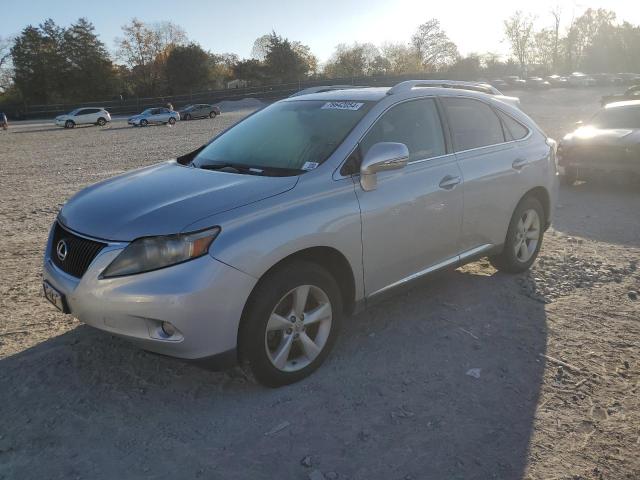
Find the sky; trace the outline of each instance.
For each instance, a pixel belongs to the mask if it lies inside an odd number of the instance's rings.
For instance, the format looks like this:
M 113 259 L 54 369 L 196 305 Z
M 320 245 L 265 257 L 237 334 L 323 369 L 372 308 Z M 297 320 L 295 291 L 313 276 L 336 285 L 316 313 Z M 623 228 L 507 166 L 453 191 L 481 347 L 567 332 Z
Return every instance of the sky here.
M 504 38 L 502 21 L 518 9 L 536 16 L 536 27 L 552 26 L 551 10 L 557 6 L 561 7 L 563 27 L 569 26 L 572 18 L 581 14 L 588 8 L 606 8 L 616 12 L 618 19 L 640 25 L 640 0 L 458 0 L 454 2 L 418 0 L 322 0 L 311 2 L 303 0 L 230 0 L 225 1 L 187 0 L 157 0 L 141 2 L 114 0 L 95 2 L 83 0 L 67 0 L 63 2 L 53 2 L 49 0 L 29 0 L 20 2 L 6 0 L 0 18 L 0 36 L 4 37 L 17 34 L 28 24 L 36 25 L 51 17 L 58 25 L 68 25 L 83 15 L 93 23 L 101 39 L 111 51 L 115 51 L 115 38 L 121 34 L 120 27 L 134 17 L 149 23 L 169 20 L 183 27 L 192 41 L 215 53 L 236 53 L 242 58 L 250 57 L 253 41 L 258 37 L 273 30 L 285 37 L 307 44 L 322 63 L 328 60 L 338 43 L 370 42 L 378 46 L 386 42 L 408 42 L 418 25 L 433 17 L 441 21 L 441 26 L 457 45 L 462 54 L 491 52 L 508 55 L 509 47 Z

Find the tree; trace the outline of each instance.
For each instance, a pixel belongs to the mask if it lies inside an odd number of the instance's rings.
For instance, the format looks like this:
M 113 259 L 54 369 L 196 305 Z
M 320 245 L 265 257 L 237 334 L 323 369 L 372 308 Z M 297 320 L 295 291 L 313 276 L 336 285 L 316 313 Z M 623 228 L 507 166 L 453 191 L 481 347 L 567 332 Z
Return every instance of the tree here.
M 115 74 L 111 60 L 104 44 L 100 41 L 95 33 L 95 27 L 86 18 L 81 18 L 63 32 L 61 50 L 64 56 L 66 64 L 66 73 L 64 80 L 67 85 L 65 89 L 69 98 L 86 100 L 107 95 L 112 91 L 115 84 Z
M 166 61 L 166 75 L 169 85 L 169 92 L 178 93 L 190 92 L 209 83 L 210 77 L 210 55 L 197 44 L 193 43 L 185 46 L 177 46 L 171 50 Z
M 266 69 L 264 63 L 254 59 L 249 59 L 247 60 L 238 61 L 233 67 L 233 73 L 235 78 L 249 82 L 250 84 L 257 85 L 263 84 L 267 77 Z
M 400 43 L 391 44 L 387 43 L 382 46 L 382 55 L 390 65 L 388 73 L 397 75 L 404 74 L 414 73 L 418 72 L 422 69 L 421 60 L 417 51 L 413 48 L 411 46 Z
M 616 15 L 611 11 L 603 9 L 587 9 L 584 14 L 573 21 L 565 40 L 565 62 L 569 70 L 578 69 L 582 67 L 586 51 L 593 45 L 595 40 L 598 35 L 605 30 L 612 31 Z
M 312 56 L 308 47 L 298 42 L 292 42 L 278 35 L 274 31 L 270 34 L 268 43 L 266 47 L 266 53 L 264 60 L 266 71 L 273 81 L 280 82 L 290 82 L 299 80 L 307 76 L 311 72 L 312 64 L 316 65 L 315 57 Z
M 11 47 L 13 40 L 9 38 L 4 38 L 0 37 L 0 95 L 4 95 L 11 85 L 12 81 L 11 56 Z
M 117 54 L 120 59 L 125 61 L 131 72 L 134 89 L 139 95 L 155 95 L 159 93 L 166 87 L 165 67 L 165 62 L 172 49 L 177 46 L 186 44 L 187 40 L 184 30 L 169 21 L 149 26 L 134 17 L 129 24 L 124 25 L 122 29 L 124 36 L 116 40 L 117 46 Z
M 420 60 L 425 71 L 437 71 L 453 64 L 457 59 L 459 55 L 457 47 L 448 37 L 445 32 L 441 29 L 439 21 L 434 18 L 420 25 L 411 40 L 414 48 Z
M 326 65 L 324 70 L 326 75 L 333 78 L 343 78 L 368 76 L 374 74 L 376 67 L 376 59 L 380 56 L 380 52 L 373 44 L 369 43 L 361 44 L 357 42 L 351 45 L 339 44 L 332 58 Z
M 511 45 L 512 54 L 516 58 L 520 65 L 522 75 L 526 75 L 527 67 L 532 54 L 534 45 L 533 28 L 533 19 L 529 16 L 524 14 L 520 11 L 515 11 L 517 12 L 504 22 L 505 33 Z

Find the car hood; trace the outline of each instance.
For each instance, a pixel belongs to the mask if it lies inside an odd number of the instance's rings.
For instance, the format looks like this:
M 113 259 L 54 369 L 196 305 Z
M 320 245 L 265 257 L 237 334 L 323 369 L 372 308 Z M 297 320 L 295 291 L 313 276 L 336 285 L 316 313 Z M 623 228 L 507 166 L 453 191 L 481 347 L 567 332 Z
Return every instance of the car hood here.
M 563 139 L 561 143 L 566 146 L 581 145 L 600 145 L 598 146 L 640 144 L 640 130 L 636 129 L 601 129 L 590 126 L 583 126 L 573 132 L 566 135 Z
M 79 233 L 95 238 L 114 241 L 130 241 L 143 236 L 165 235 L 178 233 L 198 220 L 282 193 L 294 187 L 299 177 L 271 177 L 211 171 L 179 165 L 174 160 L 133 171 L 93 185 L 74 195 L 63 207 L 58 218 L 67 227 Z

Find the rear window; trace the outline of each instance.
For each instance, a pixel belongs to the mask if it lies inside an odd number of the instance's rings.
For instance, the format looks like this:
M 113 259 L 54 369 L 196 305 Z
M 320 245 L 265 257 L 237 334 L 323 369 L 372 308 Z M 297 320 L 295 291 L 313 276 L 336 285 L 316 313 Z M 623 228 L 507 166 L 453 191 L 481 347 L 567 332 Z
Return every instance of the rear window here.
M 472 99 L 447 97 L 442 99 L 452 132 L 454 145 L 457 151 L 465 150 L 503 143 L 505 139 L 500 120 L 491 107 L 480 101 Z
M 508 115 L 504 113 L 499 111 L 498 114 L 502 120 L 505 130 L 505 134 L 506 140 L 518 140 L 522 139 L 527 136 L 529 131 L 528 128 L 523 125 Z

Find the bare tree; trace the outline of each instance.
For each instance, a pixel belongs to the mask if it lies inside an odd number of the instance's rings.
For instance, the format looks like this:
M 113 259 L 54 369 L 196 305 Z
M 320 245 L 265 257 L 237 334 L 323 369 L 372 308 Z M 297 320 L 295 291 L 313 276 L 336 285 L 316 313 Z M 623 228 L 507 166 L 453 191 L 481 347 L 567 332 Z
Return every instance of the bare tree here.
M 10 38 L 4 38 L 0 37 L 0 95 L 5 93 L 11 83 L 11 70 L 10 66 L 11 60 L 11 48 L 14 41 Z
M 560 35 L 561 9 L 558 4 L 551 12 L 554 19 L 554 27 L 553 31 L 554 35 L 553 46 L 552 67 L 555 73 L 557 71 L 559 64 L 559 57 Z
M 511 17 L 504 21 L 505 33 L 511 45 L 512 53 L 519 63 L 523 75 L 526 75 L 526 69 L 533 51 L 534 46 L 533 23 L 533 18 L 520 11 L 516 11 Z
M 453 43 L 442 29 L 437 19 L 431 19 L 419 26 L 411 41 L 413 47 L 421 60 L 423 68 L 429 71 L 433 71 L 441 69 L 454 63 L 459 56 L 457 46 Z

